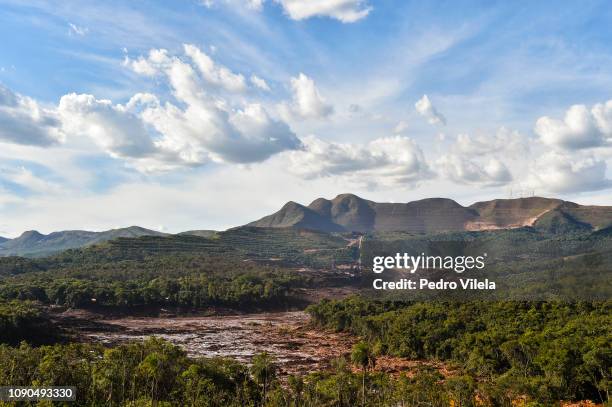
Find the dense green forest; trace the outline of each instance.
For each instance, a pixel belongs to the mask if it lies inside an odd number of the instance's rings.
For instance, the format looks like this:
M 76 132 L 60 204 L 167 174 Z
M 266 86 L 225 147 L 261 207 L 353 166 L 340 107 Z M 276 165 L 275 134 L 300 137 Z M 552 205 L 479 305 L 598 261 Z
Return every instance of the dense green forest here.
M 69 384 L 76 387 L 76 402 L 65 404 L 80 406 L 107 405 L 142 406 L 228 406 L 310 407 L 327 406 L 351 407 L 358 406 L 449 406 L 451 401 L 460 406 L 490 405 L 509 406 L 521 396 L 511 385 L 479 383 L 466 374 L 445 379 L 435 370 L 424 367 L 416 371 L 412 377 L 405 376 L 397 377 L 372 370 L 376 363 L 376 357 L 367 343 L 358 343 L 349 354 L 335 359 L 329 371 L 282 377 L 272 357 L 266 353 L 255 355 L 248 366 L 228 359 L 188 358 L 182 349 L 160 339 L 152 338 L 145 341 L 126 344 L 110 348 L 87 344 L 74 344 L 46 346 L 34 348 L 24 343 L 17 347 L 0 346 L 0 384 L 51 386 Z M 530 406 L 541 406 L 546 404 L 531 402 Z
M 516 394 L 526 394 L 545 403 L 561 399 L 578 399 L 607 400 L 612 377 L 612 302 L 533 302 L 499 301 L 397 303 L 372 301 L 357 297 L 336 301 L 325 301 L 307 308 L 314 322 L 323 328 L 348 331 L 367 339 L 379 353 L 415 359 L 442 360 L 459 364 L 466 373 L 476 381 L 514 390 Z
M 147 255 L 137 259 L 109 259 L 101 257 L 96 260 L 91 259 L 93 248 L 64 254 L 53 258 L 30 260 L 18 258 L 0 258 L 0 273 L 5 274 L 0 280 L 0 300 L 29 300 L 49 304 L 83 308 L 92 307 L 112 307 L 169 306 L 200 308 L 211 306 L 225 306 L 234 308 L 257 307 L 264 308 L 269 307 L 284 308 L 300 300 L 296 296 L 296 289 L 308 287 L 319 287 L 323 284 L 340 284 L 346 279 L 333 273 L 322 276 L 296 273 L 286 266 L 275 262 L 252 261 L 217 254 L 177 253 Z
M 437 278 L 453 279 L 464 278 L 488 278 L 496 283 L 496 290 L 490 291 L 425 292 L 402 292 L 384 293 L 390 298 L 407 300 L 439 298 L 450 299 L 462 298 L 468 300 L 478 299 L 557 300 L 606 300 L 612 297 L 612 236 L 609 228 L 597 232 L 574 231 L 566 233 L 552 233 L 528 227 L 514 229 L 474 232 L 461 232 L 430 234 L 415 234 L 399 232 L 380 232 L 364 235 L 360 253 L 362 264 L 369 267 L 374 256 L 393 256 L 397 253 L 422 254 L 436 256 L 481 256 L 486 253 L 486 266 L 482 271 L 474 270 L 462 274 L 454 273 L 437 273 Z M 422 270 L 412 277 L 431 277 L 432 271 Z M 389 272 L 385 272 L 386 280 L 390 282 Z
M 287 376 L 278 371 L 269 355 L 257 355 L 250 367 L 231 360 L 188 358 L 181 349 L 157 339 L 106 348 L 100 345 L 68 343 L 48 320 L 42 309 L 34 303 L 16 301 L 0 304 L 0 344 L 0 384 L 35 385 L 77 385 L 79 405 L 94 405 L 102 400 L 107 404 L 148 405 L 154 400 L 174 405 L 320 406 L 325 405 L 352 406 L 362 404 L 374 406 L 420 405 L 444 406 L 453 400 L 464 405 L 510 405 L 512 401 L 526 397 L 534 405 L 552 405 L 559 400 L 590 400 L 601 402 L 608 400 L 612 367 L 612 302 L 523 302 L 509 301 L 456 303 L 434 302 L 402 303 L 352 297 L 336 301 L 325 300 L 307 309 L 318 328 L 349 332 L 362 338 L 349 355 L 339 354 L 329 370 L 304 374 L 298 377 Z M 424 367 L 412 371 L 410 375 L 393 376 L 373 370 L 380 355 L 396 356 L 414 360 L 441 361 L 451 367 L 452 375 L 444 378 L 436 369 Z M 58 341 L 56 345 L 32 347 L 25 342 L 40 345 L 42 337 L 47 343 Z
M 59 330 L 53 325 L 43 309 L 38 305 L 29 301 L 14 301 L 4 302 L 0 301 L 0 343 L 16 344 L 24 340 L 35 344 L 52 343 L 62 338 Z
M 173 306 L 191 308 L 202 308 L 212 306 L 225 306 L 237 308 L 252 307 L 289 306 L 298 299 L 292 297 L 292 289 L 308 285 L 309 281 L 274 267 L 251 265 L 244 265 L 239 272 L 222 273 L 209 258 L 206 266 L 196 263 L 199 259 L 192 257 L 188 259 L 174 257 L 166 259 L 157 258 L 152 263 L 142 262 L 138 263 L 124 262 L 108 268 L 88 270 L 87 268 L 65 269 L 60 272 L 52 271 L 25 274 L 0 280 L 0 298 L 6 300 L 29 300 L 49 304 L 80 308 L 97 307 L 118 307 L 129 308 L 147 306 Z M 181 265 L 181 260 L 192 263 L 193 269 L 184 268 L 178 276 L 174 272 L 148 274 L 148 267 L 154 268 L 167 260 L 161 267 L 172 269 Z
M 261 230 L 254 227 L 220 233 L 211 238 L 183 235 L 167 237 L 149 236 L 137 238 L 122 238 L 87 248 L 68 250 L 46 258 L 32 259 L 17 257 L 0 257 L 0 300 L 28 300 L 71 307 L 114 307 L 171 306 L 195 308 L 223 306 L 241 309 L 269 308 L 274 307 L 283 309 L 301 301 L 295 290 L 301 288 L 346 284 L 346 276 L 340 273 L 295 273 L 298 267 L 328 267 L 333 264 L 353 261 L 356 256 L 353 249 L 346 247 L 348 241 L 344 237 L 316 232 L 284 230 Z

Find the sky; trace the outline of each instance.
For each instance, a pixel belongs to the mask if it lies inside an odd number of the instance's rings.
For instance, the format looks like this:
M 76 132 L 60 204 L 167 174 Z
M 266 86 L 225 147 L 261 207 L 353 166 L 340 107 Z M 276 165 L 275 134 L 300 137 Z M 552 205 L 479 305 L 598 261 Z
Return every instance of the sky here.
M 431 197 L 449 197 L 464 205 L 487 199 L 533 196 L 558 197 L 583 204 L 612 205 L 612 9 L 606 1 L 565 2 L 313 0 L 64 1 L 0 0 L 0 155 L 0 236 L 16 237 L 26 230 L 53 231 L 74 229 L 99 230 L 136 225 L 171 233 L 196 229 L 224 229 L 252 221 L 277 210 L 289 199 L 306 205 L 318 197 L 332 198 L 347 191 L 375 201 L 404 202 Z

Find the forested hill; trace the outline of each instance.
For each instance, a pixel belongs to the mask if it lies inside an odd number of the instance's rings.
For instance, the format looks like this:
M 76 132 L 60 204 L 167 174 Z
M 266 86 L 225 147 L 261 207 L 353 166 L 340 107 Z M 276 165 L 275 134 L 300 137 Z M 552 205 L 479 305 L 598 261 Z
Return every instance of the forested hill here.
M 529 227 L 505 230 L 427 234 L 415 234 L 400 232 L 382 232 L 362 234 L 344 233 L 329 233 L 288 228 L 244 227 L 216 233 L 209 237 L 193 235 L 145 236 L 135 238 L 120 238 L 84 248 L 72 249 L 45 258 L 0 257 L 0 299 L 27 299 L 81 306 L 96 298 L 96 304 L 119 305 L 162 305 L 168 302 L 197 306 L 206 305 L 213 296 L 209 295 L 211 288 L 217 286 L 217 291 L 234 290 L 222 301 L 243 302 L 240 293 L 257 298 L 264 295 L 266 281 L 270 287 L 311 286 L 321 290 L 328 285 L 358 285 L 367 290 L 373 256 L 392 256 L 396 253 L 461 256 L 488 254 L 484 277 L 493 277 L 500 285 L 492 294 L 504 296 L 511 293 L 516 298 L 565 298 L 569 295 L 593 299 L 606 297 L 612 290 L 610 274 L 612 270 L 612 228 L 595 231 L 578 229 L 561 233 L 554 233 L 562 223 L 551 222 L 547 228 Z M 252 292 L 249 287 L 259 287 Z

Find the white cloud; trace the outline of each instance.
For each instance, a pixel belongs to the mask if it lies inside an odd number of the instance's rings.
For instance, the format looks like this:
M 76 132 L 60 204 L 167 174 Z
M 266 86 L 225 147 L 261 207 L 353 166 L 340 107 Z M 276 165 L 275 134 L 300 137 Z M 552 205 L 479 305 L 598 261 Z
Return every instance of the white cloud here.
M 415 107 L 418 113 L 422 116 L 426 118 L 430 124 L 435 124 L 446 125 L 446 120 L 444 116 L 434 107 L 427 95 L 423 95 L 423 97 L 415 103 Z
M 140 75 L 153 76 L 158 72 L 157 65 L 160 64 L 153 61 L 167 58 L 167 50 L 160 49 L 158 50 L 150 50 L 149 55 L 147 58 L 141 56 L 135 60 L 131 60 L 126 54 L 123 64 L 131 68 L 135 72 Z
M 574 150 L 601 146 L 612 143 L 612 99 L 604 103 L 596 104 L 590 110 L 584 105 L 573 105 L 566 112 L 563 120 L 554 119 L 547 116 L 542 117 L 537 120 L 534 131 L 540 138 L 543 143 L 549 146 L 566 150 Z
M 530 168 L 530 174 L 527 180 L 527 185 L 536 191 L 546 191 L 554 193 L 572 193 L 599 190 L 612 187 L 612 181 L 606 177 L 606 173 L 607 165 L 605 161 L 592 156 L 577 156 L 575 153 L 571 155 L 561 152 L 551 151 L 541 156 Z
M 469 156 L 481 156 L 491 154 L 502 153 L 505 155 L 525 155 L 529 149 L 527 142 L 524 136 L 517 131 L 512 131 L 502 126 L 494 135 L 488 136 L 483 135 L 477 136 L 473 136 L 466 134 L 459 134 L 453 147 L 454 151 L 458 154 Z
M 210 84 L 230 92 L 239 92 L 246 87 L 244 76 L 232 73 L 229 69 L 217 64 L 207 55 L 193 45 L 185 45 L 184 49 L 188 58 L 170 56 L 166 50 L 151 50 L 147 57 L 127 62 L 135 71 L 144 75 L 158 75 L 167 81 L 179 106 L 169 102 L 161 104 L 154 95 L 136 94 L 125 107 L 117 105 L 113 110 L 125 116 L 126 123 L 133 119 L 137 119 L 132 130 L 138 135 L 147 135 L 142 140 L 138 136 L 134 143 L 140 144 L 147 153 L 141 156 L 129 155 L 141 159 L 136 166 L 150 170 L 167 169 L 180 164 L 199 165 L 211 160 L 218 162 L 249 163 L 264 160 L 281 151 L 300 148 L 300 141 L 285 123 L 272 118 L 261 104 L 242 101 L 239 106 L 232 106 L 232 101 L 221 94 L 212 95 Z
M 505 164 L 494 158 L 489 159 L 485 164 L 480 164 L 467 158 L 453 154 L 447 154 L 439 158 L 436 162 L 437 167 L 440 174 L 456 183 L 480 186 L 498 186 L 506 184 L 512 181 L 512 176 Z
M 44 109 L 34 100 L 14 93 L 0 85 L 0 140 L 18 144 L 46 146 L 68 140 L 71 145 L 83 146 L 86 140 L 91 140 L 103 151 L 114 157 L 126 160 L 128 164 L 142 171 L 168 170 L 183 166 L 197 166 L 208 162 L 247 163 L 260 162 L 279 152 L 300 148 L 301 143 L 286 123 L 271 117 L 261 104 L 241 98 L 236 106 L 224 92 L 212 92 L 215 84 L 231 93 L 244 87 L 244 78 L 215 63 L 195 46 L 185 46 L 186 57 L 171 56 L 166 50 L 151 50 L 147 56 L 132 60 L 126 59 L 125 63 L 136 72 L 146 76 L 155 75 L 167 83 L 175 100 L 163 103 L 153 94 L 136 94 L 125 105 L 115 104 L 110 100 L 98 99 L 94 95 L 70 93 L 62 97 L 57 108 Z
M 223 1 L 215 0 L 201 0 L 200 3 L 207 8 L 212 8 L 216 5 L 220 3 L 224 3 L 230 6 L 245 7 L 250 10 L 261 11 L 263 7 L 264 0 L 221 0 Z
M 334 111 L 333 106 L 327 103 L 320 94 L 314 82 L 315 81 L 301 72 L 298 77 L 291 77 L 292 100 L 290 104 L 281 104 L 281 113 L 285 116 L 294 117 L 298 119 L 318 119 L 330 116 Z
M 322 140 L 314 136 L 308 136 L 303 141 L 304 146 L 303 150 L 290 153 L 291 164 L 290 171 L 306 179 L 331 176 L 345 176 L 362 183 L 386 185 L 394 185 L 401 184 L 408 186 L 432 176 L 421 149 L 410 138 L 397 136 L 377 139 L 365 144 L 335 143 Z
M 58 110 L 62 118 L 64 132 L 72 137 L 89 137 L 112 156 L 124 158 L 128 157 L 135 158 L 150 156 L 156 149 L 151 138 L 140 118 L 130 112 L 124 107 L 120 105 L 113 105 L 110 100 L 98 100 L 92 95 L 71 93 L 64 96 L 60 99 Z
M 250 82 L 256 87 L 260 89 L 265 91 L 269 91 L 271 90 L 269 86 L 265 80 L 253 74 L 250 78 Z
M 60 129 L 60 123 L 57 116 L 53 110 L 42 107 L 38 102 L 31 98 L 13 92 L 0 84 L 0 140 L 23 145 L 31 145 L 46 146 L 59 143 L 65 138 Z
M 185 54 L 190 57 L 202 75 L 204 79 L 210 83 L 221 87 L 229 91 L 236 92 L 242 92 L 247 88 L 245 79 L 243 75 L 234 73 L 226 67 L 216 63 L 209 56 L 194 45 L 186 44 L 184 47 Z
M 281 5 L 286 13 L 291 19 L 298 20 L 306 19 L 317 16 L 321 16 L 333 18 L 345 23 L 352 23 L 366 17 L 372 9 L 365 0 L 274 0 Z
M 69 35 L 85 36 L 89 31 L 88 27 L 83 27 L 76 25 L 72 23 L 69 23 Z
M 183 48 L 184 52 L 188 59 L 175 56 L 170 56 L 167 50 L 163 49 L 151 49 L 147 57 L 141 56 L 134 60 L 126 57 L 124 61 L 124 65 L 129 67 L 136 73 L 147 76 L 153 76 L 157 74 L 168 74 L 169 71 L 190 70 L 196 69 L 203 80 L 210 84 L 230 92 L 244 92 L 247 88 L 246 80 L 243 75 L 232 72 L 229 68 L 215 62 L 210 56 L 194 45 L 188 44 L 184 44 Z M 177 75 L 182 75 L 178 72 L 173 72 Z

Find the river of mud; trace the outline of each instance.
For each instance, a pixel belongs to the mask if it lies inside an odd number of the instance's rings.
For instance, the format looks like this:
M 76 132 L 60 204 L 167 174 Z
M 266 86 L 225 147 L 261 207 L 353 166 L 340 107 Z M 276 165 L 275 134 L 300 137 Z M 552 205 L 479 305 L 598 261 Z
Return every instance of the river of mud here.
M 116 344 L 129 341 L 140 340 L 150 336 L 160 337 L 182 347 L 190 357 L 228 357 L 248 364 L 254 355 L 264 351 L 274 356 L 283 373 L 301 373 L 328 368 L 332 359 L 349 353 L 356 339 L 346 334 L 327 332 L 314 329 L 308 324 L 308 315 L 301 311 L 289 312 L 263 313 L 240 315 L 205 316 L 157 317 L 125 317 L 113 319 L 94 319 L 86 326 L 72 326 L 82 340 L 107 344 Z
M 109 317 L 75 310 L 64 312 L 57 316 L 59 320 L 83 341 L 114 345 L 130 341 L 139 341 L 151 336 L 163 338 L 183 348 L 190 357 L 221 357 L 230 358 L 249 364 L 254 354 L 266 351 L 275 357 L 281 375 L 290 374 L 304 374 L 310 372 L 330 369 L 332 359 L 349 355 L 353 345 L 358 339 L 348 334 L 320 330 L 309 325 L 309 316 L 302 311 L 205 316 L 119 317 Z M 381 356 L 377 361 L 375 369 L 393 374 L 414 374 L 418 367 L 425 365 L 436 368 L 445 376 L 450 374 L 448 367 L 440 363 Z

